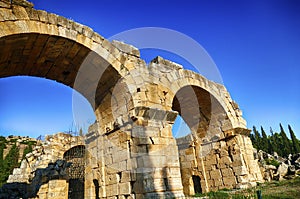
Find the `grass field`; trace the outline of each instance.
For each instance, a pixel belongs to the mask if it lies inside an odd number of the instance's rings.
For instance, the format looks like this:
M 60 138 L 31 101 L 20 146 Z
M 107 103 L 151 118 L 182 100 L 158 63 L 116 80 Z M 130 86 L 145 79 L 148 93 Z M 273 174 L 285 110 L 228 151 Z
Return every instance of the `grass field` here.
M 195 195 L 198 196 L 207 196 L 211 199 L 215 198 L 220 199 L 256 199 L 258 198 L 257 193 L 257 191 L 261 191 L 262 199 L 300 199 L 300 177 L 290 180 L 286 180 L 278 182 L 278 181 L 263 183 L 254 188 L 241 190 L 224 190 L 216 192 L 208 192 L 210 193 Z

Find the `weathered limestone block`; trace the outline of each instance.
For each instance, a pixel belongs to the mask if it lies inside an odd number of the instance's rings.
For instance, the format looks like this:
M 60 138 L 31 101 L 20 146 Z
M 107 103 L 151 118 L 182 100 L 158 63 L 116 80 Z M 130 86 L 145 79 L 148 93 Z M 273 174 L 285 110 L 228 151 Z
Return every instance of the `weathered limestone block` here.
M 224 177 L 230 177 L 234 176 L 234 174 L 231 168 L 223 168 L 225 169 L 221 169 L 222 175 Z
M 222 177 L 220 170 L 212 170 L 211 172 L 210 170 L 210 175 L 211 179 L 221 179 Z
M 49 181 L 48 197 L 62 199 L 66 199 L 68 196 L 68 188 L 66 180 L 53 180 Z
M 236 179 L 231 177 L 227 178 L 225 178 L 227 177 L 223 178 L 224 185 L 229 188 L 231 188 L 235 187 L 236 183 L 237 185 Z
M 140 53 L 138 49 L 135 47 L 131 45 L 129 45 L 119 41 L 113 40 L 112 42 L 112 46 L 113 45 L 119 49 L 123 52 L 128 54 L 133 55 L 137 57 L 140 57 Z
M 127 195 L 131 194 L 131 186 L 130 182 L 126 182 L 124 183 L 120 183 L 119 186 L 119 194 Z
M 118 184 L 110 184 L 112 185 L 108 185 L 104 188 L 106 188 L 106 196 L 109 196 L 107 197 L 112 196 L 117 196 L 119 193 Z
M 247 175 L 248 173 L 247 168 L 244 166 L 241 166 L 237 167 L 233 167 L 233 172 L 234 170 L 235 175 L 240 176 Z

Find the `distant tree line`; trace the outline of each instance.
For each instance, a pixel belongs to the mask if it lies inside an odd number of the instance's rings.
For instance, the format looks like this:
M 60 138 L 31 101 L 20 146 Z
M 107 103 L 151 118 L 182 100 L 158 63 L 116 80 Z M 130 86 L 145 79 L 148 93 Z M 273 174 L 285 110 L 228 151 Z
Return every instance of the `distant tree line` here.
M 263 127 L 260 128 L 260 133 L 255 126 L 253 126 L 253 130 L 251 134 L 250 133 L 250 138 L 254 147 L 258 150 L 262 150 L 272 155 L 275 151 L 280 156 L 284 157 L 288 157 L 289 154 L 293 154 L 300 153 L 300 141 L 296 138 L 295 134 L 290 125 L 288 125 L 289 134 L 290 136 L 290 140 L 287 136 L 281 124 L 280 125 L 280 132 L 273 132 L 272 128 L 270 128 L 270 135 L 267 135 Z

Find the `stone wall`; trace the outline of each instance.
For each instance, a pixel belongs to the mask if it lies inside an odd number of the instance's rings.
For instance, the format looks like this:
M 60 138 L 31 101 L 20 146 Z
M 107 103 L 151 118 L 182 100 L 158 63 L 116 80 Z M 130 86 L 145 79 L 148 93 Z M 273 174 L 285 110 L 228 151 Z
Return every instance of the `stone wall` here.
M 173 112 L 163 113 L 164 118 L 155 118 L 159 115 L 149 118 L 144 118 L 143 115 L 149 111 L 154 112 L 159 110 L 151 110 L 148 108 L 139 108 L 136 112 L 135 119 L 136 123 L 130 118 L 132 127 L 131 131 L 126 130 L 126 124 L 110 130 L 102 134 L 99 133 L 98 126 L 98 122 L 91 126 L 87 135 L 87 148 L 88 154 L 86 172 L 86 191 L 85 193 L 87 198 L 94 198 L 97 194 L 95 183 L 93 183 L 96 179 L 98 187 L 98 193 L 100 198 L 146 198 L 169 197 L 183 197 L 177 146 L 175 140 L 172 136 L 171 127 L 167 125 L 168 121 L 167 118 L 173 118 L 166 116 L 174 114 Z
M 27 154 L 24 160 L 22 160 L 20 168 L 16 168 L 13 170 L 13 174 L 9 176 L 7 183 L 24 183 L 28 185 L 27 190 L 29 193 L 26 192 L 22 194 L 29 195 L 33 194 L 32 197 L 43 198 L 55 197 L 56 198 L 67 198 L 68 194 L 67 177 L 57 172 L 55 168 L 60 168 L 62 165 L 56 161 L 63 160 L 65 152 L 75 146 L 82 145 L 84 144 L 83 138 L 71 136 L 70 134 L 58 133 L 58 134 L 46 136 L 45 141 L 40 145 L 36 146 L 32 152 Z
M 248 136 L 244 134 L 248 130 L 235 129 L 222 140 L 217 140 L 204 143 L 200 143 L 191 135 L 176 139 L 179 149 L 179 153 L 182 179 L 185 195 L 194 195 L 196 188 L 193 181 L 193 176 L 200 176 L 200 184 L 202 192 L 214 191 L 226 188 L 228 189 L 237 188 L 247 188 L 255 186 L 257 182 L 263 182 L 262 176 L 257 164 L 257 160 L 254 160 L 253 154 L 250 149 L 253 149 L 252 144 Z
M 62 134 L 47 137 L 46 144 L 27 156 L 20 168 L 15 170 L 9 181 L 29 183 L 39 169 L 48 173 L 42 173 L 38 179 L 46 179 L 39 188 L 37 195 L 41 198 L 56 196 L 66 197 L 68 179 L 60 173 L 56 173 L 55 168 L 64 173 L 65 165 L 60 161 L 68 150 L 75 146 L 84 145 L 86 150 L 85 159 L 84 198 L 158 198 L 181 197 L 185 194 L 193 194 L 193 183 L 200 183 L 203 192 L 223 188 L 244 187 L 262 179 L 256 162 L 254 161 L 251 142 L 247 136 L 246 123 L 238 106 L 232 99 L 224 86 L 213 82 L 195 72 L 187 70 L 177 63 L 158 57 L 151 61 L 148 65 L 140 57 L 139 50 L 133 46 L 117 41 L 110 42 L 88 27 L 51 13 L 34 9 L 32 4 L 22 0 L 0 0 L 0 68 L 0 77 L 7 77 L 17 75 L 37 76 L 55 80 L 73 88 L 83 95 L 89 101 L 95 112 L 97 123 L 91 127 L 84 142 L 81 138 Z M 192 132 L 192 136 L 176 140 L 172 135 L 172 126 L 178 114 L 185 120 Z M 53 171 L 56 177 L 49 179 Z

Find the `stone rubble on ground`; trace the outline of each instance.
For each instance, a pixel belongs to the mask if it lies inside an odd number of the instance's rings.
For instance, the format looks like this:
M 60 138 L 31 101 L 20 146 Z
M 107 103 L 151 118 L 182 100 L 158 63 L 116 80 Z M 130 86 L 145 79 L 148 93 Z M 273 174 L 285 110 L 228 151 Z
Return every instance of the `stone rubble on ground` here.
M 279 156 L 275 151 L 273 155 L 271 155 L 261 150 L 257 151 L 258 150 L 254 149 L 254 155 L 257 159 L 258 160 L 261 171 L 262 174 L 265 181 L 279 180 L 280 181 L 286 179 L 291 179 L 300 176 L 300 154 L 290 154 L 288 158 L 284 158 Z M 271 165 L 266 164 L 266 160 L 274 160 L 278 162 L 279 166 Z

